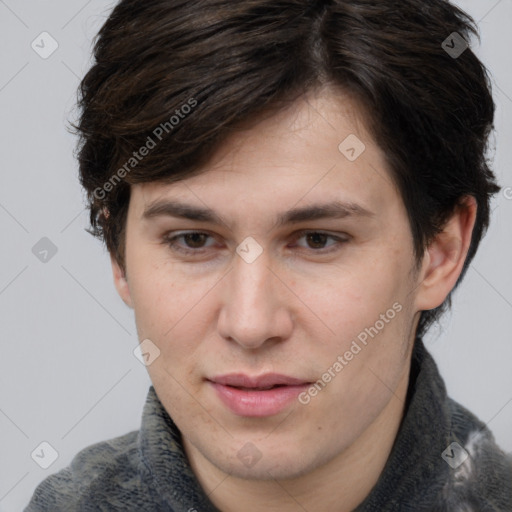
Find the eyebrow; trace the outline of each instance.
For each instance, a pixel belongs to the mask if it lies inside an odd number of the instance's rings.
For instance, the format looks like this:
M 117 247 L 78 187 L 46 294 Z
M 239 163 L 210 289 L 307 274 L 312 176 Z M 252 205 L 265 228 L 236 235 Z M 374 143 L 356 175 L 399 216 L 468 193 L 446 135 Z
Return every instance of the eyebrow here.
M 349 217 L 365 217 L 370 218 L 375 216 L 375 213 L 354 202 L 333 201 L 328 203 L 310 205 L 303 207 L 298 207 L 279 214 L 277 218 L 276 227 L 280 227 L 287 224 L 292 224 L 323 219 L 341 219 Z M 158 200 L 149 204 L 142 215 L 142 219 L 149 219 L 161 216 L 168 216 L 202 222 L 207 222 L 217 224 L 225 224 L 220 217 L 214 210 L 183 203 L 176 200 Z

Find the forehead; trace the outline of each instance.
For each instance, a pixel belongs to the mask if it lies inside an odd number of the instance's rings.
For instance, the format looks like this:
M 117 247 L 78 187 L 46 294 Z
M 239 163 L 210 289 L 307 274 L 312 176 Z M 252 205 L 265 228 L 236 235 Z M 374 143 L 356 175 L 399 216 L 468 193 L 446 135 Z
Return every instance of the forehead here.
M 358 206 L 369 211 L 379 211 L 399 198 L 391 177 L 384 154 L 369 135 L 362 120 L 362 113 L 353 99 L 341 93 L 330 90 L 325 90 L 303 97 L 283 110 L 268 113 L 255 121 L 242 125 L 218 148 L 200 174 L 169 184 L 154 182 L 133 186 L 133 198 L 140 216 L 158 201 L 171 198 L 183 200 L 198 207 L 214 206 L 225 215 L 243 212 L 262 215 L 313 204 L 337 201 Z

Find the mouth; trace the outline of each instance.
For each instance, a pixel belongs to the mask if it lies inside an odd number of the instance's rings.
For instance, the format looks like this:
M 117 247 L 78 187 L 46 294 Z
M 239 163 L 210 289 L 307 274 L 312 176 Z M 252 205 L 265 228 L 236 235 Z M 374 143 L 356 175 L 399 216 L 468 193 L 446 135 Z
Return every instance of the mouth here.
M 253 377 L 243 374 L 230 374 L 207 379 L 207 381 L 215 391 L 221 403 L 233 413 L 239 416 L 252 417 L 263 417 L 275 415 L 290 407 L 296 400 L 297 396 L 311 385 L 311 381 L 278 374 L 266 374 L 261 376 Z
M 250 387 L 238 386 L 226 385 L 235 389 L 238 389 L 246 391 L 265 391 L 273 389 L 280 387 L 284 387 L 286 385 L 277 385 L 262 387 Z
M 251 390 L 258 389 L 260 390 L 271 389 L 275 387 L 292 386 L 310 384 L 310 382 L 305 380 L 292 377 L 281 374 L 270 373 L 259 376 L 253 376 L 253 377 L 243 374 L 235 374 L 221 375 L 207 380 L 209 380 L 218 384 L 238 388 L 242 388 Z

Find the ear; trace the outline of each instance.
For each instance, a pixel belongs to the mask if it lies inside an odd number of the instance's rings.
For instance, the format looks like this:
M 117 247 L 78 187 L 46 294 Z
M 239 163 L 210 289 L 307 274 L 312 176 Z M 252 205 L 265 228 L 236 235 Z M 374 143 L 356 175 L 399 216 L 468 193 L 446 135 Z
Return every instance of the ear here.
M 474 196 L 466 196 L 456 210 L 443 229 L 430 244 L 426 252 L 419 277 L 419 284 L 415 299 L 417 311 L 430 310 L 441 305 L 455 285 L 463 267 L 471 241 L 472 234 L 476 218 L 477 204 Z
M 113 274 L 114 283 L 118 293 L 122 299 L 128 307 L 133 308 L 129 287 L 126 275 L 119 264 L 115 258 L 111 254 L 111 263 Z

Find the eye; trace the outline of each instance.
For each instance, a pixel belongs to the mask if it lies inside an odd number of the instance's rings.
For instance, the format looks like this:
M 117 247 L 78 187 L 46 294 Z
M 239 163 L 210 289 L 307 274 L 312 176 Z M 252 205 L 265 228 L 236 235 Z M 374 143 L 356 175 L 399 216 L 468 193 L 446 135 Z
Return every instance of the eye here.
M 186 232 L 172 236 L 166 236 L 165 241 L 171 248 L 173 250 L 187 254 L 200 253 L 201 251 L 197 249 L 202 249 L 203 242 L 208 238 L 213 238 L 207 233 L 196 231 L 192 231 L 190 232 Z M 178 244 L 178 239 L 183 239 L 186 244 L 192 244 L 187 246 L 184 248 Z
M 184 232 L 170 236 L 168 235 L 164 237 L 164 242 L 174 251 L 190 255 L 203 253 L 209 246 L 203 245 L 209 238 L 213 238 L 209 233 L 197 231 Z M 313 253 L 326 254 L 339 249 L 339 246 L 349 241 L 349 235 L 339 236 L 335 236 L 324 232 L 308 230 L 304 230 L 295 234 L 293 238 L 295 242 L 303 238 L 307 239 L 307 243 L 313 246 L 309 248 Z M 327 243 L 328 239 L 332 239 L 335 243 L 331 245 L 332 249 L 324 250 L 323 246 Z M 185 247 L 179 243 L 180 238 L 184 241 Z
M 349 241 L 348 234 L 342 237 L 329 234 L 324 232 L 303 230 L 299 232 L 295 235 L 294 240 L 298 240 L 305 238 L 308 244 L 312 244 L 313 252 L 325 254 L 338 250 L 340 245 Z M 328 239 L 334 240 L 332 241 L 336 242 L 329 247 L 334 247 L 327 250 L 321 250 L 324 248 L 318 246 L 325 246 Z

